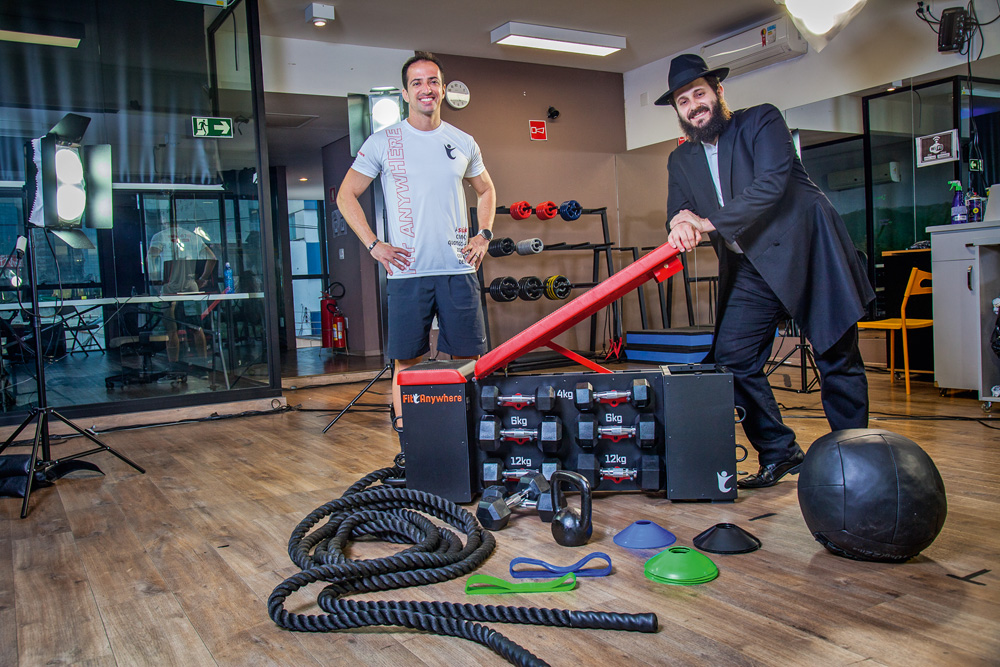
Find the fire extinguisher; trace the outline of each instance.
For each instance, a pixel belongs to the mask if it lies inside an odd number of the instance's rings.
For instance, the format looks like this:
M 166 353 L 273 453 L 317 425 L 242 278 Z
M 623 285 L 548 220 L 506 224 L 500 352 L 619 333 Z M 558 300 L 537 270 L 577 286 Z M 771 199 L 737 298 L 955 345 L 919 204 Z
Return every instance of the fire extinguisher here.
M 332 282 L 324 291 L 320 304 L 321 312 L 321 322 L 322 344 L 323 348 L 330 348 L 346 350 L 347 346 L 347 320 L 343 313 L 338 307 L 336 299 L 342 298 L 346 292 L 344 286 L 338 282 Z

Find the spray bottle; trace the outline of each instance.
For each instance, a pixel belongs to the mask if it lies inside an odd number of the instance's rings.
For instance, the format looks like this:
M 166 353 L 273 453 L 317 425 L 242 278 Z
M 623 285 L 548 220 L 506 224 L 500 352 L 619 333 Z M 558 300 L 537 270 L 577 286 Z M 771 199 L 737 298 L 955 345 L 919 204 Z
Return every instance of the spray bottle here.
M 962 191 L 962 187 L 960 181 L 949 181 L 949 186 L 954 193 L 951 210 L 951 224 L 959 224 L 968 222 L 967 209 Z
M 235 287 L 233 271 L 229 262 L 226 262 L 224 268 L 224 293 L 235 293 Z
M 984 203 L 984 198 L 977 195 L 975 191 L 969 191 L 969 193 L 965 200 L 967 209 L 968 218 L 968 222 L 982 222 L 985 208 Z

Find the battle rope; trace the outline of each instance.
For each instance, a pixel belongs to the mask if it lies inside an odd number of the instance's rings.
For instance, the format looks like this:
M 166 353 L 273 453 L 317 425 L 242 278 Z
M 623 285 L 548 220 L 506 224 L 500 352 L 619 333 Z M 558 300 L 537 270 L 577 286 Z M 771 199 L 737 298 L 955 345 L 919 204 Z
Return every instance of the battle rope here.
M 495 549 L 495 538 L 467 511 L 439 496 L 414 490 L 371 484 L 403 476 L 404 469 L 396 465 L 369 473 L 346 490 L 342 497 L 327 503 L 310 513 L 294 530 L 287 546 L 291 560 L 303 570 L 278 585 L 268 599 L 269 616 L 279 626 L 291 630 L 321 632 L 376 626 L 398 626 L 468 639 L 482 644 L 515 665 L 536 667 L 548 664 L 508 638 L 475 621 L 487 621 L 578 628 L 656 632 L 658 619 L 653 613 L 633 614 L 439 602 L 343 600 L 346 595 L 444 582 L 467 574 L 478 568 Z M 368 560 L 351 560 L 343 553 L 348 540 L 368 535 L 387 542 L 415 545 L 390 557 Z M 317 580 L 329 584 L 318 594 L 318 603 L 325 615 L 306 615 L 289 612 L 283 607 L 286 597 Z M 465 533 L 466 542 L 463 548 L 460 536 L 415 512 L 422 512 L 442 520 Z M 326 516 L 329 520 L 310 534 L 310 530 Z

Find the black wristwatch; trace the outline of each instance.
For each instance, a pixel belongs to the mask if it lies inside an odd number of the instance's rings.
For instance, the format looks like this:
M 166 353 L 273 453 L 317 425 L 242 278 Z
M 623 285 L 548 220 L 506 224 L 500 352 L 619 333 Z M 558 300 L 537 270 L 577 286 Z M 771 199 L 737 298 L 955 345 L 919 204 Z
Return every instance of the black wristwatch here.
M 483 237 L 488 242 L 493 240 L 494 236 L 491 230 L 487 229 L 481 229 L 478 234 L 478 235 Z

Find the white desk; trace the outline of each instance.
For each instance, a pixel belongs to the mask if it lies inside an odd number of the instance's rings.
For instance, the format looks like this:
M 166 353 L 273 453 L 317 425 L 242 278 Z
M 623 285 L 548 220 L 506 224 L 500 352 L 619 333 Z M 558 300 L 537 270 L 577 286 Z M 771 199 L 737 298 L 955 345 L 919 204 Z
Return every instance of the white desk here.
M 39 310 L 52 309 L 62 306 L 72 306 L 80 310 L 90 310 L 102 306 L 122 306 L 130 304 L 170 303 L 179 302 L 209 302 L 210 305 L 218 302 L 255 299 L 262 299 L 264 295 L 262 291 L 251 293 L 210 293 L 166 295 L 150 295 L 119 297 L 105 297 L 89 299 L 71 299 L 60 301 L 40 301 Z M 22 310 L 22 305 L 14 302 L 0 303 L 0 312 Z M 22 301 L 23 308 L 30 308 L 30 302 Z
M 935 379 L 940 387 L 977 390 L 985 411 L 1000 399 L 991 395 L 992 386 L 1000 385 L 1000 361 L 990 348 L 990 334 L 996 320 L 992 310 L 992 299 L 1000 295 L 1000 220 L 978 222 L 926 228 L 931 237 L 933 284 Z

